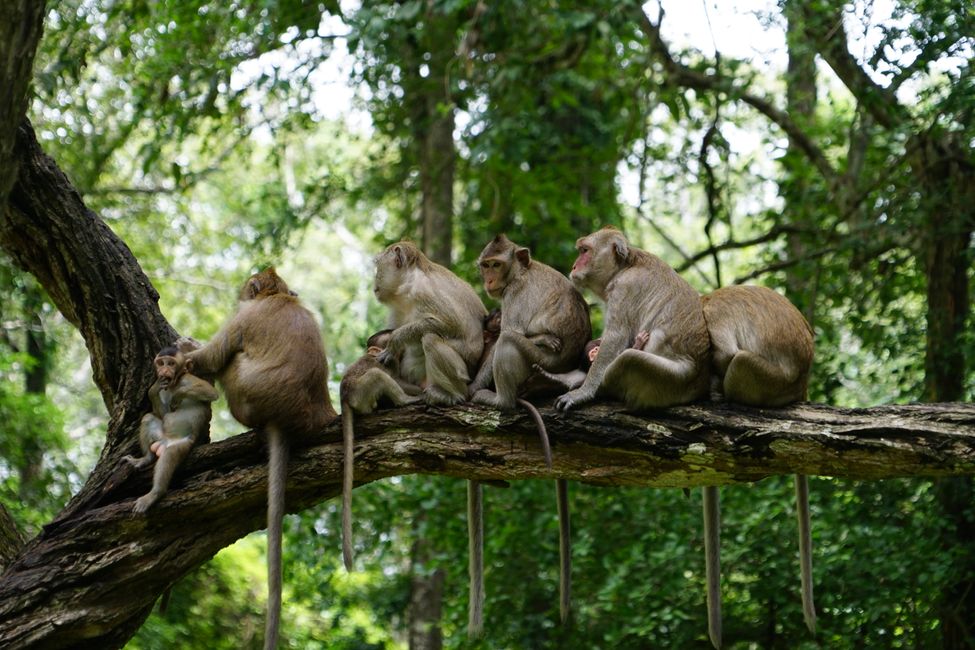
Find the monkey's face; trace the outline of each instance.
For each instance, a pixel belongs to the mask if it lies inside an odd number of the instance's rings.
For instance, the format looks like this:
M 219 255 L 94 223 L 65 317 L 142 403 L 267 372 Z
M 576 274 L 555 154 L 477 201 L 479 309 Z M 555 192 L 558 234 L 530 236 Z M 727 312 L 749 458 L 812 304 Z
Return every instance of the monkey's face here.
M 167 387 L 176 381 L 183 372 L 185 364 L 182 355 L 174 356 L 168 356 L 158 355 L 154 361 L 157 378 L 160 383 L 163 387 Z
M 479 267 L 485 290 L 491 298 L 500 299 L 504 290 L 507 285 L 506 273 L 508 266 L 506 263 L 497 257 L 482 259 L 479 263 Z
M 375 258 L 374 294 L 381 303 L 387 304 L 393 300 L 403 279 L 404 266 L 398 264 L 398 259 L 395 253 L 388 249 Z

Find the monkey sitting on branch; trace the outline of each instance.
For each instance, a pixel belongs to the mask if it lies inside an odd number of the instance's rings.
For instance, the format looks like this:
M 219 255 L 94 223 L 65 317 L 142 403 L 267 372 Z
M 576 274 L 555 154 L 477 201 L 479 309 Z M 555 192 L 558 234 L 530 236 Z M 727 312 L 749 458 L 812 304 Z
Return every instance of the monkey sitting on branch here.
M 327 360 L 321 335 L 313 315 L 301 303 L 272 267 L 250 276 L 240 291 L 237 311 L 203 348 L 188 353 L 198 372 L 204 375 L 215 375 L 224 388 L 230 412 L 242 425 L 266 432 L 269 452 L 268 473 L 268 600 L 264 650 L 276 648 L 280 620 L 282 588 L 282 534 L 288 454 L 293 440 L 306 440 L 322 433 L 325 427 L 336 418 L 327 390 Z
M 192 363 L 177 347 L 165 347 L 154 358 L 154 366 L 157 378 L 148 391 L 152 412 L 146 414 L 141 421 L 139 436 L 143 457 L 128 456 L 124 459 L 140 470 L 155 462 L 152 488 L 149 492 L 136 500 L 133 511 L 144 514 L 166 492 L 175 471 L 195 444 L 206 441 L 211 414 L 211 403 L 219 397 L 216 389 L 208 382 L 192 374 Z
M 752 406 L 777 407 L 806 399 L 809 374 L 814 354 L 814 338 L 812 328 L 800 312 L 787 299 L 771 289 L 759 286 L 729 286 L 717 290 L 702 298 L 703 311 L 711 342 L 712 358 L 712 392 L 730 401 Z M 795 488 L 799 537 L 801 592 L 804 620 L 810 632 L 815 633 L 816 622 L 812 578 L 812 548 L 807 476 L 795 475 Z M 705 538 L 708 570 L 709 598 L 717 603 L 709 615 L 718 617 L 718 645 L 720 641 L 720 606 L 718 546 L 718 533 Z M 717 487 L 706 487 L 705 520 L 711 520 L 711 530 L 716 530 L 720 523 Z
M 375 260 L 374 292 L 378 300 L 390 308 L 389 325 L 392 331 L 378 360 L 388 367 L 396 367 L 395 374 L 407 382 L 422 387 L 424 400 L 431 405 L 456 405 L 466 400 L 468 384 L 483 351 L 483 320 L 486 310 L 471 286 L 444 267 L 429 260 L 414 243 L 402 241 L 387 247 Z M 482 489 L 479 481 L 468 481 L 468 498 L 470 598 L 468 631 L 471 636 L 480 636 L 483 624 L 483 520 L 481 506 Z
M 588 305 L 569 280 L 556 270 L 532 258 L 529 249 L 518 245 L 499 233 L 482 251 L 478 263 L 486 293 L 501 302 L 500 332 L 470 387 L 473 402 L 510 410 L 520 405 L 527 409 L 536 422 L 548 466 L 551 467 L 551 451 L 544 423 L 536 408 L 528 401 L 519 397 L 537 367 L 552 373 L 561 373 L 576 367 L 591 333 Z M 569 619 L 571 607 L 571 557 L 567 481 L 559 478 L 556 482 L 560 537 L 560 615 L 563 622 Z M 493 383 L 495 391 L 487 389 Z
M 344 467 L 342 501 L 342 544 L 343 558 L 346 569 L 351 571 L 353 562 L 352 545 L 352 519 L 351 508 L 354 471 L 354 456 L 353 452 L 354 436 L 354 413 L 366 414 L 374 412 L 381 402 L 388 402 L 395 406 L 400 406 L 422 402 L 421 389 L 402 380 L 390 369 L 379 362 L 378 357 L 387 346 L 392 330 L 386 329 L 372 335 L 367 341 L 366 352 L 346 370 L 340 384 L 340 394 L 342 421 Z

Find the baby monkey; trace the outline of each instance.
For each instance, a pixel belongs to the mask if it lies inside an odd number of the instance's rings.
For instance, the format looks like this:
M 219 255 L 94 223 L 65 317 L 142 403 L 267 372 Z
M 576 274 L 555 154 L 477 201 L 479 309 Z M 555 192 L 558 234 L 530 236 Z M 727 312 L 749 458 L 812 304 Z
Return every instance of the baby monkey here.
M 208 435 L 208 427 L 211 417 L 211 403 L 219 397 L 216 389 L 209 383 L 192 374 L 192 362 L 177 347 L 165 347 L 153 359 L 157 378 L 147 393 L 153 410 L 142 418 L 140 428 L 140 444 L 144 455 L 141 459 L 127 455 L 126 460 L 135 467 L 141 469 L 155 462 L 152 487 L 149 493 L 137 499 L 133 511 L 143 514 L 166 492 L 175 470 L 196 443 Z
M 376 333 L 367 340 L 366 352 L 347 369 L 340 384 L 343 436 L 344 467 L 342 501 L 342 546 L 344 563 L 347 570 L 352 570 L 353 557 L 351 544 L 352 530 L 351 504 L 354 474 L 354 413 L 366 414 L 374 412 L 382 400 L 398 406 L 423 402 L 422 389 L 399 378 L 397 367 L 399 359 L 392 359 L 387 366 L 380 363 L 379 357 L 386 348 L 393 330 L 387 329 Z

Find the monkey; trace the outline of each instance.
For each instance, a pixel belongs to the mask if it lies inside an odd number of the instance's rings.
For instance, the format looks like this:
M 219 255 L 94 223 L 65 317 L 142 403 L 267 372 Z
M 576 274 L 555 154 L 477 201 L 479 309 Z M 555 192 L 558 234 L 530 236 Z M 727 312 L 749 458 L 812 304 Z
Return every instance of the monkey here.
M 691 402 L 706 395 L 708 388 L 708 362 L 709 342 L 698 293 L 670 267 L 657 256 L 631 246 L 621 232 L 610 226 L 577 240 L 576 245 L 579 255 L 569 276 L 577 288 L 590 290 L 605 303 L 605 321 L 599 351 L 582 385 L 560 396 L 555 403 L 556 408 L 565 411 L 593 400 L 599 392 L 621 398 L 631 410 L 658 408 Z M 648 339 L 640 350 L 632 348 L 639 332 L 648 332 Z
M 814 354 L 814 333 L 806 319 L 785 297 L 766 287 L 745 285 L 721 288 L 702 298 L 702 307 L 711 342 L 712 356 L 712 385 L 715 393 L 730 401 L 752 406 L 778 407 L 806 399 L 809 374 Z M 799 536 L 799 550 L 802 600 L 804 620 L 810 632 L 815 633 L 816 619 L 812 585 L 811 530 L 808 496 L 808 477 L 796 474 L 795 487 Z
M 575 368 L 591 333 L 588 304 L 567 278 L 554 269 L 532 258 L 529 249 L 518 245 L 499 233 L 481 252 L 478 263 L 485 289 L 489 296 L 501 301 L 500 332 L 470 388 L 473 402 L 510 410 L 520 405 L 529 411 L 537 425 L 547 463 L 551 468 L 551 451 L 544 423 L 536 408 L 518 395 L 532 374 L 534 365 L 555 374 Z M 571 579 L 570 530 L 567 483 L 564 479 L 556 479 L 560 537 L 560 617 L 564 623 L 569 619 L 571 607 Z M 493 381 L 496 392 L 486 388 Z
M 408 241 L 401 241 L 387 247 L 375 260 L 374 292 L 378 300 L 390 309 L 389 323 L 390 333 L 387 346 L 379 356 L 379 361 L 388 367 L 395 358 L 399 360 L 399 377 L 412 384 L 423 386 L 423 397 L 428 404 L 439 406 L 456 405 L 466 400 L 468 383 L 483 350 L 482 322 L 486 311 L 478 296 L 469 285 L 444 267 L 429 260 L 416 245 Z
M 565 411 L 593 400 L 600 393 L 620 398 L 630 410 L 654 409 L 692 402 L 707 396 L 710 377 L 710 341 L 699 294 L 664 261 L 652 254 L 632 246 L 619 230 L 608 226 L 577 240 L 578 256 L 569 275 L 578 289 L 590 289 L 605 305 L 604 325 L 599 351 L 581 386 L 556 398 L 555 408 Z M 712 563 L 706 562 L 708 585 L 709 636 L 717 648 L 720 644 L 720 601 L 713 598 L 720 579 Z M 705 512 L 717 511 L 716 489 L 704 488 Z M 705 519 L 705 540 L 716 540 L 718 535 L 714 518 Z M 717 547 L 712 545 L 713 553 L 705 553 L 708 560 L 717 557 Z
M 393 330 L 378 360 L 388 367 L 395 363 L 398 375 L 405 381 L 422 387 L 424 400 L 431 405 L 455 405 L 467 400 L 467 385 L 483 351 L 483 320 L 487 312 L 472 287 L 444 267 L 431 261 L 410 241 L 400 241 L 389 246 L 375 258 L 374 293 L 379 301 L 390 308 L 389 327 Z M 483 488 L 478 480 L 468 481 L 468 507 L 470 591 L 468 635 L 479 637 L 483 629 L 483 521 L 480 506 Z
M 327 391 L 327 360 L 321 335 L 312 313 L 305 308 L 272 266 L 250 276 L 239 293 L 238 309 L 208 343 L 187 354 L 197 372 L 205 376 L 212 374 L 223 387 L 231 414 L 244 426 L 264 431 L 267 435 L 269 454 L 268 485 L 268 609 L 265 634 L 265 650 L 276 648 L 281 608 L 281 551 L 288 453 L 292 442 L 311 439 L 337 417 Z
M 147 393 L 153 410 L 144 416 L 140 425 L 140 442 L 143 458 L 128 456 L 124 459 L 140 470 L 155 462 L 152 487 L 150 492 L 136 500 L 133 510 L 137 513 L 144 513 L 166 492 L 174 472 L 197 442 L 204 442 L 211 417 L 211 403 L 219 397 L 216 389 L 209 383 L 192 374 L 192 362 L 175 347 L 164 347 L 153 359 L 157 378 Z
M 353 469 L 354 412 L 365 414 L 373 412 L 381 401 L 388 401 L 397 407 L 422 401 L 421 389 L 398 378 L 385 366 L 379 363 L 378 356 L 385 349 L 392 330 L 386 329 L 374 334 L 368 339 L 366 352 L 345 371 L 340 386 L 340 397 L 342 418 L 344 467 L 342 509 L 342 547 L 344 564 L 347 570 L 352 571 L 353 557 L 351 542 L 352 534 L 351 505 L 354 473 Z

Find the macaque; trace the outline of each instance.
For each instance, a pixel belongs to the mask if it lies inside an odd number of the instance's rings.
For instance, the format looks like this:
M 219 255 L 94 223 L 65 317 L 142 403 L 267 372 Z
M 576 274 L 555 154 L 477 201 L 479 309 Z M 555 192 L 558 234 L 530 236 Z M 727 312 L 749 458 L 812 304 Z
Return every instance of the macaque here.
M 500 333 L 470 388 L 473 402 L 505 409 L 513 409 L 519 404 L 526 408 L 535 420 L 542 442 L 547 464 L 551 468 L 551 451 L 543 420 L 534 406 L 518 396 L 537 367 L 555 373 L 565 372 L 575 367 L 591 334 L 588 305 L 569 280 L 556 270 L 532 258 L 529 249 L 517 245 L 499 234 L 482 251 L 478 263 L 485 289 L 490 296 L 501 301 Z M 567 483 L 562 479 L 557 479 L 557 501 L 560 524 L 560 612 L 563 623 L 569 618 L 571 601 L 569 517 Z M 493 382 L 496 392 L 486 388 Z
M 633 410 L 664 407 L 691 402 L 707 395 L 709 342 L 699 297 L 695 290 L 670 267 L 656 256 L 631 246 L 618 230 L 607 227 L 576 241 L 579 255 L 569 276 L 577 287 L 591 289 L 605 304 L 605 317 L 600 349 L 582 385 L 556 398 L 555 407 L 565 411 L 589 402 L 602 393 L 622 399 Z M 648 332 L 648 339 L 641 349 L 631 348 L 640 332 Z
M 483 351 L 483 321 L 487 312 L 473 288 L 446 268 L 431 261 L 411 242 L 401 241 L 386 248 L 375 260 L 374 292 L 378 300 L 390 308 L 389 326 L 392 330 L 385 348 L 377 359 L 388 367 L 397 366 L 396 374 L 406 382 L 422 387 L 424 400 L 431 405 L 456 405 L 466 400 L 467 385 Z M 479 481 L 469 481 L 468 486 L 468 514 L 471 578 L 468 632 L 476 637 L 482 633 L 483 589 L 481 561 L 483 555 L 483 522 L 480 508 L 482 488 Z
M 196 371 L 204 375 L 215 375 L 224 388 L 231 413 L 242 425 L 264 431 L 267 435 L 269 452 L 268 491 L 268 610 L 265 635 L 265 650 L 276 648 L 281 608 L 281 550 L 288 452 L 293 441 L 312 439 L 337 417 L 327 391 L 327 361 L 321 335 L 314 318 L 271 267 L 251 276 L 240 290 L 238 310 L 213 338 L 201 348 L 188 353 Z
M 631 246 L 621 232 L 610 226 L 577 240 L 578 257 L 569 276 L 578 288 L 588 288 L 605 303 L 604 327 L 598 352 L 581 386 L 557 398 L 555 407 L 565 411 L 593 400 L 600 393 L 620 398 L 632 410 L 654 409 L 687 403 L 704 397 L 708 393 L 710 345 L 699 294 L 670 267 L 656 256 Z M 709 624 L 712 642 L 720 643 L 720 610 L 710 607 L 715 602 L 709 596 L 709 621 L 717 621 L 717 628 Z M 717 529 L 711 527 L 712 519 L 705 519 L 705 540 L 717 539 Z M 717 493 L 705 487 L 705 512 L 718 504 L 709 498 Z M 707 558 L 718 557 L 716 548 Z
M 354 436 L 354 413 L 368 414 L 374 412 L 381 401 L 387 401 L 397 406 L 422 402 L 421 388 L 409 384 L 394 376 L 389 369 L 378 361 L 379 354 L 386 348 L 391 331 L 387 329 L 376 333 L 368 339 L 366 352 L 346 370 L 340 385 L 340 395 L 342 416 L 344 465 L 342 511 L 342 542 L 343 558 L 346 569 L 351 571 L 353 560 L 351 540 L 352 536 L 352 521 L 351 508 L 354 471 L 354 456 L 353 452 Z
M 191 374 L 193 364 L 176 347 L 165 347 L 153 359 L 157 378 L 148 391 L 152 411 L 143 417 L 140 427 L 140 444 L 144 457 L 138 458 L 129 455 L 125 459 L 138 469 L 155 462 L 151 491 L 135 501 L 134 512 L 144 513 L 165 493 L 175 471 L 195 444 L 206 439 L 211 415 L 211 403 L 218 398 L 218 393 L 211 384 Z
M 814 352 L 813 330 L 803 316 L 787 299 L 771 289 L 758 286 L 730 286 L 717 290 L 701 299 L 712 347 L 712 382 L 714 391 L 730 401 L 753 406 L 778 407 L 806 399 L 808 380 Z M 805 623 L 811 632 L 815 633 L 816 617 L 813 599 L 810 520 L 807 476 L 797 475 L 795 481 L 798 524 L 802 603 Z M 716 503 L 718 488 L 712 487 L 714 498 Z
M 380 362 L 388 366 L 398 359 L 398 375 L 408 383 L 424 387 L 423 396 L 427 404 L 447 406 L 465 402 L 471 372 L 475 370 L 483 348 L 482 321 L 487 311 L 472 288 L 446 268 L 429 260 L 415 244 L 403 240 L 388 247 L 375 260 L 376 267 L 374 292 L 378 300 L 390 309 L 389 326 L 392 330 L 385 348 L 378 358 Z

